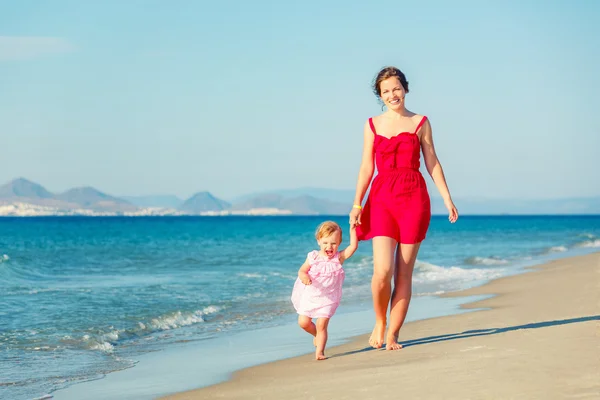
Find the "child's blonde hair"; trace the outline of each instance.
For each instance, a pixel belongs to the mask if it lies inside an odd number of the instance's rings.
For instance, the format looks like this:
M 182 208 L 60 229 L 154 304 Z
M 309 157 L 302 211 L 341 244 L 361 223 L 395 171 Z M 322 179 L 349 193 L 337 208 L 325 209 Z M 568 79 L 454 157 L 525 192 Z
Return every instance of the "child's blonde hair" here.
M 340 242 L 342 239 L 342 229 L 336 222 L 330 221 L 325 221 L 318 226 L 315 235 L 315 239 L 319 240 L 324 237 L 331 236 L 334 232 L 339 231 L 340 235 Z

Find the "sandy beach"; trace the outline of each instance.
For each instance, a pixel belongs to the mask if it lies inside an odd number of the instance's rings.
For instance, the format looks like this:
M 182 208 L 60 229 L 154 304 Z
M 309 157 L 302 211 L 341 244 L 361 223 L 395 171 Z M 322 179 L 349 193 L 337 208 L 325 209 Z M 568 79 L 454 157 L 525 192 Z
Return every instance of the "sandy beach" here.
M 372 350 L 367 344 L 368 334 L 356 338 L 347 344 L 327 349 L 328 361 L 315 362 L 312 354 L 262 365 L 238 372 L 227 382 L 187 392 L 170 395 L 163 398 L 168 400 L 199 399 L 508 399 L 600 399 L 600 252 L 587 255 L 561 259 L 531 268 L 527 273 L 501 278 L 482 286 L 446 295 L 451 296 L 491 295 L 485 299 L 462 306 L 475 311 L 462 314 L 406 323 L 401 332 L 400 341 L 404 347 L 401 351 Z

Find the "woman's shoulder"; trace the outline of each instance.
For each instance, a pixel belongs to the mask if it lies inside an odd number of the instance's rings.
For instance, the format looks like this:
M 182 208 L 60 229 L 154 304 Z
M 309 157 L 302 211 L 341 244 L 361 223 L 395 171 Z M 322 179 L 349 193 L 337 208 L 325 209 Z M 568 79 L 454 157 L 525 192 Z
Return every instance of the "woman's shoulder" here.
M 427 114 L 422 114 L 410 111 L 408 117 L 415 120 L 420 122 L 423 118 L 427 119 L 429 118 L 425 115 Z M 367 125 L 370 121 L 378 121 L 387 117 L 385 112 L 380 114 L 369 117 L 366 121 Z
M 426 114 L 423 114 L 415 112 L 410 112 L 410 118 L 417 123 L 419 123 L 422 121 L 427 119 L 427 118 Z
M 366 122 L 367 124 L 371 122 L 372 121 L 377 121 L 382 118 L 384 114 L 382 113 L 383 114 L 374 115 L 368 118 L 367 118 Z

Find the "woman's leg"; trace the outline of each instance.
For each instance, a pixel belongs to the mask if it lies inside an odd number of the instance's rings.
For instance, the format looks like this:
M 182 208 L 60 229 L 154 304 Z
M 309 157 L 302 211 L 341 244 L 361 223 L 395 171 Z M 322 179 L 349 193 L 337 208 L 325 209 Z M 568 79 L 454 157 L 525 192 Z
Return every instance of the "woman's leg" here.
M 402 347 L 397 341 L 400 329 L 402 326 L 406 317 L 412 294 L 412 277 L 415 263 L 420 245 L 420 243 L 415 244 L 400 244 L 396 253 L 396 258 L 394 276 L 394 288 L 391 301 L 390 310 L 390 321 L 386 341 L 386 349 L 391 350 L 396 350 Z
M 381 348 L 384 342 L 384 338 L 387 319 L 387 311 L 390 300 L 391 292 L 391 281 L 395 266 L 394 257 L 395 250 L 397 246 L 397 242 L 392 238 L 380 236 L 372 239 L 373 247 L 374 268 L 371 285 L 372 290 L 373 304 L 376 321 L 369 343 L 373 348 Z

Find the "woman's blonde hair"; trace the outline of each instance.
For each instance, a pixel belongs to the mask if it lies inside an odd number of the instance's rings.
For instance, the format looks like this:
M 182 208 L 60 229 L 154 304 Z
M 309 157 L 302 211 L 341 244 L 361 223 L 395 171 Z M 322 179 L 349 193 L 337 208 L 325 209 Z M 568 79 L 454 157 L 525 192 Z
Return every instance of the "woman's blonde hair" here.
M 339 231 L 340 235 L 340 242 L 342 239 L 342 230 L 340 226 L 336 222 L 330 221 L 325 221 L 318 226 L 315 235 L 315 239 L 319 240 L 324 237 L 331 236 L 334 232 Z

